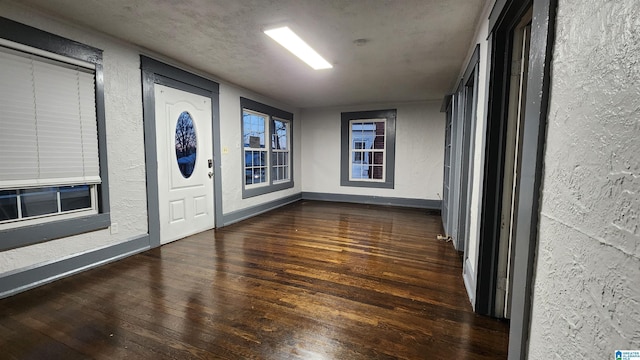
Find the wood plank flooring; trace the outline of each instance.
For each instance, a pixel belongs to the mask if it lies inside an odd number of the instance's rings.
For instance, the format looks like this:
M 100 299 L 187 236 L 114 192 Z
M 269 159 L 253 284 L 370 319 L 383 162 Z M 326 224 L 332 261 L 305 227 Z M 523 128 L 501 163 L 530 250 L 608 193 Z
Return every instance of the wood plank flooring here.
M 436 235 L 441 232 L 440 217 L 421 210 L 362 205 L 302 201 L 218 230 L 208 231 L 114 263 L 76 275 L 0 301 L 0 359 L 215 359 L 505 359 L 508 343 L 508 323 L 474 314 L 468 300 L 461 275 L 461 259 L 451 244 L 436 240 Z

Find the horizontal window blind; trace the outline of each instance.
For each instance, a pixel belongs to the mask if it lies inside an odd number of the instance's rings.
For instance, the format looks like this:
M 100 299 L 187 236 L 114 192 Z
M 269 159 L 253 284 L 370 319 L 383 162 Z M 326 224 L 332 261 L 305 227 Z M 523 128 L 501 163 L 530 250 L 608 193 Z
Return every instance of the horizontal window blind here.
M 95 79 L 94 70 L 45 58 L 31 54 L 0 47 L 0 189 L 79 184 L 100 184 L 97 129 L 95 101 Z

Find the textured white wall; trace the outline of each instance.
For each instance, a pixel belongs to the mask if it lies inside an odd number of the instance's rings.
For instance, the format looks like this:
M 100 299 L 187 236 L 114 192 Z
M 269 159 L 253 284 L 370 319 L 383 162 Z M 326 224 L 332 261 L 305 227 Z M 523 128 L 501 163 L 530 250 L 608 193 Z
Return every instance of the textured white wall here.
M 445 116 L 440 111 L 441 101 L 435 102 L 424 102 L 359 106 L 305 110 L 302 111 L 302 140 L 303 144 L 302 163 L 303 192 L 311 192 L 392 197 L 418 199 L 441 200 L 442 188 L 444 132 Z M 395 189 L 378 189 L 340 186 L 341 115 L 342 112 L 389 109 L 397 108 L 396 132 Z
M 553 56 L 551 97 L 549 112 L 537 264 L 535 277 L 529 358 L 534 359 L 568 358 L 611 359 L 615 349 L 636 349 L 640 348 L 640 121 L 640 2 L 633 0 L 604 1 L 598 0 L 560 0 L 558 9 L 556 39 Z
M 144 154 L 144 141 L 142 121 L 141 82 L 138 52 L 133 48 L 90 31 L 82 30 L 19 6 L 14 6 L 7 2 L 0 2 L 0 15 L 98 48 L 103 49 L 106 124 L 111 216 L 113 222 L 118 224 L 119 234 L 111 235 L 108 229 L 2 252 L 0 252 L 0 274 L 17 269 L 55 260 L 125 241 L 134 237 L 147 233 L 146 188 Z
M 84 28 L 80 28 L 40 13 L 16 3 L 0 0 L 0 14 L 5 17 L 103 50 L 106 119 L 110 201 L 112 222 L 118 224 L 119 234 L 111 235 L 109 229 L 51 241 L 7 251 L 0 252 L 0 275 L 20 269 L 58 260 L 122 242 L 147 233 L 147 212 L 141 79 L 139 57 L 141 53 L 161 59 L 163 55 L 150 53 L 133 45 Z M 166 62 L 201 75 L 220 83 L 221 144 L 230 150 L 222 156 L 223 213 L 228 213 L 301 192 L 300 157 L 300 130 L 299 111 L 244 89 L 221 82 L 214 77 L 165 58 Z M 240 95 L 293 113 L 294 174 L 295 188 L 242 200 L 241 195 L 243 177 L 241 166 L 241 133 Z

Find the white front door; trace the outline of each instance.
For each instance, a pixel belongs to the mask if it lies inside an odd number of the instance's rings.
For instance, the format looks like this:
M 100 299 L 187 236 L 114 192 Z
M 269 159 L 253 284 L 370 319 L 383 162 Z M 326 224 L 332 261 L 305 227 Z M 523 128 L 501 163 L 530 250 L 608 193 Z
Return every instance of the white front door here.
M 162 244 L 213 228 L 215 225 L 213 171 L 212 117 L 211 98 L 157 84 L 154 86 L 155 98 L 155 110 L 158 169 L 158 190 L 160 226 L 160 240 Z

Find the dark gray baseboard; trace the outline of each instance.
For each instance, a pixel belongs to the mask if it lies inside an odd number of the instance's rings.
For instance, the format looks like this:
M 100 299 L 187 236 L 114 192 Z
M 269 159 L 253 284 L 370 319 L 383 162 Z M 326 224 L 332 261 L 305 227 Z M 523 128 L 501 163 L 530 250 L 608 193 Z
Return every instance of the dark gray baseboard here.
M 291 196 L 279 199 L 262 204 L 254 206 L 244 209 L 228 213 L 223 215 L 223 222 L 224 226 L 232 224 L 249 218 L 286 205 L 297 201 L 302 199 L 301 194 L 296 194 Z
M 16 294 L 54 281 L 80 272 L 106 264 L 144 251 L 149 249 L 149 236 L 146 234 L 131 239 L 122 243 L 87 252 L 79 255 L 76 255 L 42 265 L 37 265 L 24 269 L 15 270 L 0 276 L 0 299 L 11 296 Z
M 434 200 L 390 197 L 370 196 L 361 195 L 339 194 L 330 193 L 302 192 L 302 199 L 309 200 L 355 203 L 405 207 L 417 208 L 441 211 L 442 200 Z

